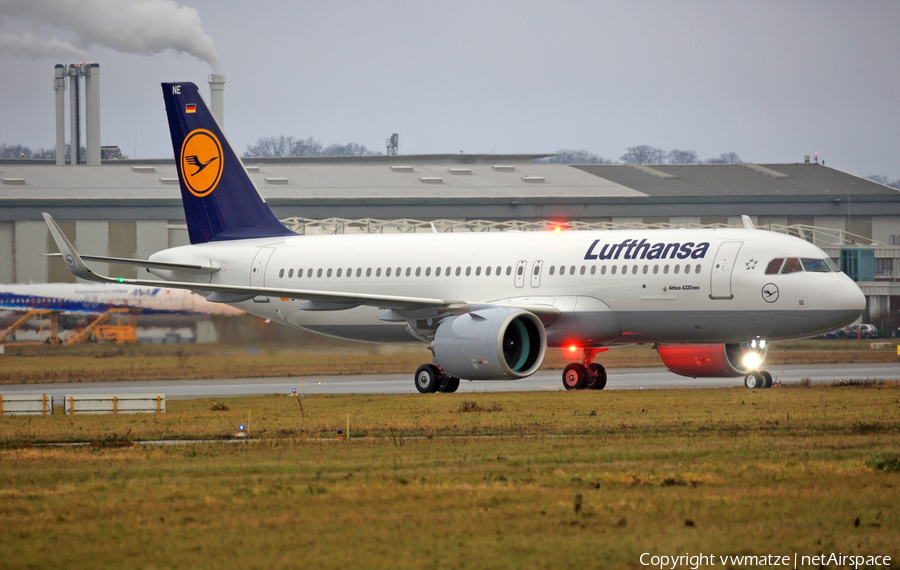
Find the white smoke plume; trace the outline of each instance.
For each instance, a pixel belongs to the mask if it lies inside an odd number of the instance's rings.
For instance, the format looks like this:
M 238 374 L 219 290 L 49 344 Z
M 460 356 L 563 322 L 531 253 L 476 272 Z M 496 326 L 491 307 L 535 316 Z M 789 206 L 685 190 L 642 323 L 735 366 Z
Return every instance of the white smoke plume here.
M 69 33 L 72 37 L 69 42 L 54 38 L 49 39 L 37 37 L 33 32 L 14 34 L 0 34 L 0 53 L 34 58 L 51 56 L 64 57 L 81 56 L 88 47 L 96 45 L 127 53 L 150 55 L 169 49 L 192 55 L 208 63 L 217 72 L 219 65 L 219 58 L 213 40 L 204 32 L 198 11 L 193 8 L 181 6 L 174 0 L 0 0 L 0 17 L 17 22 L 26 21 L 36 28 L 49 26 Z

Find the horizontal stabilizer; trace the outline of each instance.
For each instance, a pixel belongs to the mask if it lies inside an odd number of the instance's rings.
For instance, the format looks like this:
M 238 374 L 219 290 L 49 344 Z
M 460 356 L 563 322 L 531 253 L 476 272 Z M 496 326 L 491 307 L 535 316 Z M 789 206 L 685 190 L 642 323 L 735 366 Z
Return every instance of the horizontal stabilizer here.
M 166 262 L 158 262 L 146 260 L 90 255 L 79 255 L 83 260 L 131 265 L 148 268 L 184 271 L 191 271 L 201 273 L 214 273 L 219 271 L 220 267 L 210 265 L 206 266 L 193 264 L 186 264 Z M 59 258 L 63 257 L 62 253 L 52 253 L 43 255 L 47 257 Z

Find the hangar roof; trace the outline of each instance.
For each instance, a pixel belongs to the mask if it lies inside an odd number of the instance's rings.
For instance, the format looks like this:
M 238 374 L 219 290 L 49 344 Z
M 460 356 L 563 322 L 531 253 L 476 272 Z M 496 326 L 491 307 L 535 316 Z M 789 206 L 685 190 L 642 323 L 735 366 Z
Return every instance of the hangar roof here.
M 243 159 L 251 179 L 279 216 L 333 217 L 538 219 L 547 217 L 588 218 L 674 216 L 770 215 L 844 215 L 851 200 L 854 215 L 900 215 L 900 191 L 820 164 L 627 165 L 569 165 L 531 162 L 545 155 L 409 155 L 401 156 Z M 0 220 L 38 219 L 41 208 L 48 208 L 63 218 L 86 215 L 82 208 L 107 208 L 101 215 L 121 219 L 177 219 L 183 217 L 176 171 L 173 160 L 110 161 L 99 167 L 61 166 L 38 160 L 0 160 Z

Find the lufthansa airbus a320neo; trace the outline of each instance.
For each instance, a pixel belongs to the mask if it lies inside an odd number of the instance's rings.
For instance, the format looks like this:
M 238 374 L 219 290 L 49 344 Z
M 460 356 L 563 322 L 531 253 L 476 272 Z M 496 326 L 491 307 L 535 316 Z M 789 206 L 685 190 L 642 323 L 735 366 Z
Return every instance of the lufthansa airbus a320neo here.
M 773 377 L 762 369 L 769 341 L 802 338 L 854 323 L 866 306 L 862 292 L 817 246 L 795 237 L 759 230 L 745 216 L 743 229 L 398 234 L 299 236 L 284 227 L 268 208 L 193 83 L 163 83 L 163 91 L 191 245 L 167 249 L 131 263 L 145 268 L 160 279 L 117 279 L 96 274 L 85 263 L 49 215 L 43 214 L 65 261 L 74 274 L 88 280 L 189 289 L 216 303 L 225 303 L 273 321 L 327 335 L 364 341 L 428 343 L 434 360 L 419 367 L 413 379 L 419 392 L 454 392 L 462 380 L 516 380 L 537 372 L 549 348 L 571 350 L 581 358 L 566 367 L 561 378 L 565 389 L 603 389 L 606 384 L 606 370 L 593 358 L 611 346 L 652 342 L 670 371 L 690 377 L 743 377 L 746 387 L 770 387 Z

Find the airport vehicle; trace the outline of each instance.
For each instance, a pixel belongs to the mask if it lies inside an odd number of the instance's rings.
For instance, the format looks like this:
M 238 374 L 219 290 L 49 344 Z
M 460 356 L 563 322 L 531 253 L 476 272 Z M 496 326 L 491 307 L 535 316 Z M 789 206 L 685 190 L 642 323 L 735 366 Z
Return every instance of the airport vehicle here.
M 869 324 L 857 324 L 844 327 L 836 332 L 839 338 L 846 339 L 872 339 L 877 338 L 878 334 L 877 328 L 873 325 Z
M 45 283 L 41 284 L 30 284 L 0 285 L 0 310 L 18 311 L 38 309 L 80 314 L 99 314 L 114 309 L 129 309 L 145 314 L 193 315 L 197 314 L 220 315 L 238 315 L 244 312 L 230 306 L 211 302 L 187 290 L 169 287 L 145 287 L 122 284 L 73 283 Z
M 670 371 L 692 377 L 743 377 L 747 388 L 771 385 L 771 375 L 761 369 L 769 341 L 807 337 L 855 322 L 866 305 L 862 292 L 818 247 L 798 238 L 756 229 L 745 216 L 743 229 L 351 235 L 297 236 L 282 225 L 266 205 L 193 83 L 162 83 L 191 245 L 159 251 L 146 260 L 124 260 L 149 269 L 159 280 L 113 278 L 92 272 L 48 214 L 43 215 L 70 271 L 88 280 L 191 289 L 213 302 L 225 303 L 280 323 L 338 337 L 377 342 L 428 342 L 434 359 L 418 368 L 413 379 L 419 392 L 453 392 L 461 380 L 511 380 L 529 376 L 539 369 L 548 348 L 568 350 L 581 357 L 567 366 L 562 374 L 565 389 L 605 388 L 607 371 L 593 358 L 611 346 L 652 342 Z

